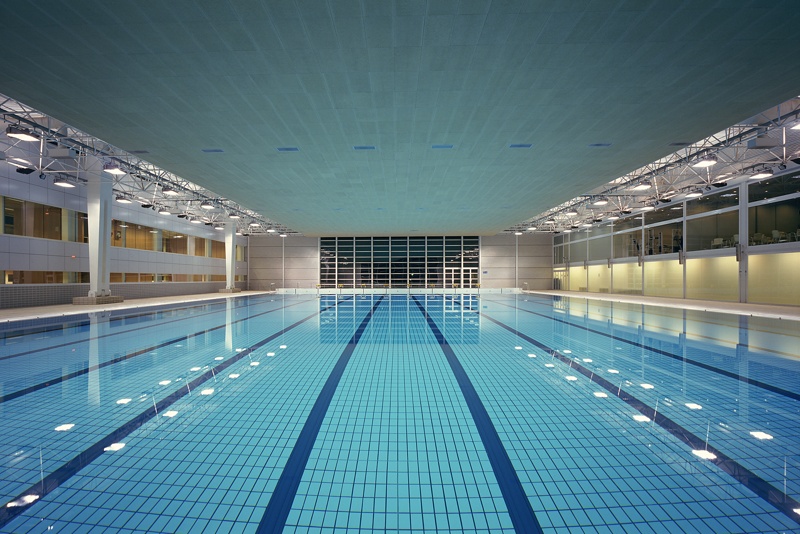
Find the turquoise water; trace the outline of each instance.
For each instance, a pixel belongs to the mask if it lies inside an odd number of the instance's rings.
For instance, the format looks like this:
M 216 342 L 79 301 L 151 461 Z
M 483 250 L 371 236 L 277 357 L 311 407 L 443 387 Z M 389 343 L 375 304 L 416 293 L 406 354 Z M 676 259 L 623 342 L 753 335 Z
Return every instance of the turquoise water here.
M 793 322 L 577 299 L 489 294 L 485 295 L 403 295 L 257 296 L 187 305 L 7 324 L 0 339 L 2 498 L 0 532 L 669 532 L 800 532 L 800 328 Z

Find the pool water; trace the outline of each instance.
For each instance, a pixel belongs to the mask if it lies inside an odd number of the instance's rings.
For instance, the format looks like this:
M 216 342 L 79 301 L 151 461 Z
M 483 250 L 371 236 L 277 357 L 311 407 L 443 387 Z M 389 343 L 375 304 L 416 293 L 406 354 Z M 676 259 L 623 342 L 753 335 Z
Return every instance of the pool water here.
M 264 295 L 215 300 L 204 303 L 8 323 L 0 331 L 0 455 L 2 459 L 0 532 L 800 532 L 800 326 L 797 322 L 591 300 L 527 295 L 344 295 Z

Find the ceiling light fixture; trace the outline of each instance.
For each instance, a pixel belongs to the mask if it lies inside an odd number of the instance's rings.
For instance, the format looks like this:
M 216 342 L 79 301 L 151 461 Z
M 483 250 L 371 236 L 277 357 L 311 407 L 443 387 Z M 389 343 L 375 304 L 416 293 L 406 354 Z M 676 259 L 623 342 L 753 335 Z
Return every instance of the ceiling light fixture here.
M 64 188 L 74 188 L 75 184 L 62 177 L 55 177 L 53 181 L 53 185 Z
M 686 194 L 686 198 L 696 198 L 702 196 L 702 193 L 698 191 L 693 191 Z
M 119 195 L 114 199 L 118 202 L 122 204 L 131 204 L 132 202 L 131 200 L 126 197 L 122 195 Z
M 30 130 L 14 125 L 9 125 L 6 129 L 6 133 L 8 137 L 14 138 L 20 140 L 29 142 L 38 141 L 39 137 L 33 134 Z
M 215 230 L 224 230 L 224 226 L 220 224 L 218 224 L 215 226 Z
M 189 222 L 193 224 L 202 224 L 202 221 L 198 219 L 193 219 L 195 218 L 191 219 L 190 220 Z
M 276 230 L 272 228 L 268 228 L 266 231 L 269 233 L 275 233 L 276 231 Z
M 260 225 L 260 223 L 256 222 L 252 222 L 248 225 L 251 227 L 259 227 Z M 270 229 L 270 230 L 267 231 L 275 231 Z
M 578 214 L 578 212 L 574 211 L 567 211 L 569 212 L 565 212 L 565 215 L 569 217 L 577 216 Z
M 166 195 L 172 196 L 176 196 L 180 195 L 180 193 L 174 189 L 170 187 L 162 187 L 162 193 Z
M 531 231 L 536 231 L 537 229 L 537 227 L 532 227 L 534 226 L 530 227 L 526 230 L 533 232 Z
M 287 236 L 287 234 L 283 233 L 279 235 L 279 237 L 284 238 L 288 237 Z
M 765 169 L 760 171 L 759 171 L 749 177 L 751 179 L 756 179 L 767 178 L 773 176 L 774 172 L 770 169 Z
M 714 165 L 718 162 L 717 158 L 712 156 L 708 156 L 698 161 L 691 165 L 696 168 L 705 168 L 710 167 Z
M 111 162 L 103 164 L 103 171 L 115 175 L 123 175 L 127 172 L 120 168 L 118 164 Z
M 171 215 L 171 212 L 166 208 L 163 207 L 158 210 L 158 212 L 159 214 L 164 215 Z
M 608 199 L 602 197 L 597 199 L 592 203 L 592 205 L 597 206 L 603 206 L 608 204 Z
M 649 181 L 644 181 L 640 183 L 631 188 L 637 191 L 647 190 L 651 188 L 652 186 Z
M 231 219 L 239 219 L 242 218 L 238 215 L 234 213 L 233 213 L 229 215 L 230 220 Z
M 205 210 L 212 210 L 216 207 L 209 201 L 203 201 L 203 203 L 201 203 L 200 207 Z
M 619 219 L 620 217 L 616 215 L 611 215 L 607 217 L 607 221 L 608 220 L 614 221 Z

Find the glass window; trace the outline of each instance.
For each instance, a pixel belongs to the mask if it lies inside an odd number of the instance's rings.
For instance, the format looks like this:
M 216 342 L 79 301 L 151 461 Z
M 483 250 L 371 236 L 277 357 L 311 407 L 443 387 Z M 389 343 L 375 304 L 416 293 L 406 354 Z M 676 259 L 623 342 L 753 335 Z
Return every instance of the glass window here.
M 679 252 L 683 246 L 682 228 L 683 228 L 682 221 L 645 228 L 644 233 L 644 255 L 656 255 L 674 253 Z
M 668 205 L 645 214 L 644 222 L 648 225 L 675 219 L 680 219 L 683 215 L 683 203 L 678 203 L 674 205 Z
M 636 215 L 638 216 L 629 217 L 615 221 L 613 231 L 618 231 L 636 228 L 640 228 L 642 225 L 643 215 Z
M 733 189 L 718 193 L 705 195 L 696 199 L 689 200 L 686 204 L 687 216 L 738 206 L 739 202 L 739 196 L 738 189 Z
M 348 287 L 392 287 L 396 288 L 417 287 L 441 287 L 445 282 L 445 274 L 453 286 L 471 286 L 478 283 L 479 265 L 479 238 L 474 236 L 468 237 L 394 237 L 324 238 L 320 240 L 320 285 L 334 287 L 341 285 Z
M 565 253 L 567 249 L 567 245 L 559 245 L 554 248 L 554 264 L 563 264 L 566 262 Z
M 211 258 L 218 258 L 225 259 L 225 243 L 221 241 L 211 240 Z
M 794 198 L 788 200 L 749 207 L 749 245 L 758 245 L 800 240 L 800 198 Z
M 589 249 L 588 260 L 596 260 L 607 259 L 611 257 L 611 246 L 612 240 L 611 236 L 607 236 L 599 238 L 591 239 L 588 241 Z
M 738 230 L 738 209 L 714 215 L 686 220 L 686 241 L 687 251 L 692 251 L 716 249 L 733 247 L 739 239 Z
M 199 237 L 194 237 L 194 256 L 198 256 L 203 257 L 207 256 L 206 249 L 206 239 Z
M 761 181 L 749 185 L 748 190 L 749 201 L 751 203 L 795 193 L 800 193 L 800 173 L 795 173 Z
M 635 257 L 640 255 L 642 246 L 641 242 L 642 236 L 640 229 L 633 231 L 627 232 L 620 234 L 616 234 L 613 236 L 614 258 L 618 258 Z
M 5 234 L 16 235 L 20 236 L 25 235 L 24 204 L 24 201 L 11 198 L 4 198 L 4 222 L 3 231 Z
M 578 262 L 583 263 L 587 258 L 587 243 L 585 240 L 570 243 L 569 248 L 569 262 L 574 263 Z

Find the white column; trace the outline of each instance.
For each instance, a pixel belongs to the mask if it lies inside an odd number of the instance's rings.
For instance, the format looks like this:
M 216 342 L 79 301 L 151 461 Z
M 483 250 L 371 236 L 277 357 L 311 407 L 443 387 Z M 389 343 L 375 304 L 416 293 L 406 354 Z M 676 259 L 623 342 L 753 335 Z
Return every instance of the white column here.
M 231 289 L 235 288 L 235 268 L 236 264 L 235 249 L 235 238 L 236 224 L 231 222 L 225 223 L 225 250 L 226 272 L 226 289 Z
M 86 155 L 85 176 L 87 180 L 87 206 L 89 242 L 90 284 L 89 297 L 110 296 L 109 254 L 111 243 L 111 231 L 112 176 L 103 176 L 102 167 L 102 161 L 94 156 Z

